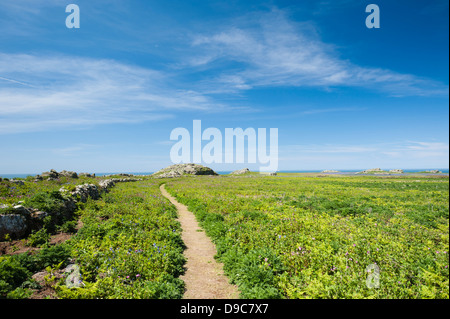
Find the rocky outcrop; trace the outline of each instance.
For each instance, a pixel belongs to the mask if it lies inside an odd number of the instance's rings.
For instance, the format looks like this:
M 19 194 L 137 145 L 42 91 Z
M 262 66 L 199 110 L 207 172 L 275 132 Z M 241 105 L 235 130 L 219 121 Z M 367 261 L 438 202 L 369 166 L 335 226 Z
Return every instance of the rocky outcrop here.
M 42 227 L 43 220 L 48 214 L 39 210 L 25 207 L 21 205 L 18 205 L 11 207 L 7 205 L 0 205 L 0 209 L 1 209 L 7 212 L 6 214 L 0 214 L 0 241 L 8 236 L 12 239 L 16 239 L 21 238 L 29 234 L 33 230 Z
M 70 195 L 78 201 L 85 202 L 90 198 L 96 200 L 100 198 L 100 193 L 99 189 L 96 185 L 92 184 L 84 184 L 82 185 L 77 185 L 73 191 L 69 192 L 66 188 L 62 187 L 59 191 L 64 194 L 70 193 Z
M 20 238 L 28 233 L 28 226 L 25 217 L 19 214 L 8 214 L 4 215 L 0 215 L 0 241 L 8 236 L 11 238 Z
M 96 200 L 101 197 L 101 192 L 108 192 L 110 188 L 114 186 L 117 182 L 130 182 L 139 181 L 143 179 L 127 178 L 122 179 L 118 178 L 114 178 L 110 179 L 103 180 L 99 182 L 99 187 L 93 184 L 89 184 L 77 185 L 73 191 L 69 191 L 64 187 L 60 188 L 60 192 L 66 195 L 70 192 L 70 196 L 78 201 L 85 202 L 90 198 Z
M 441 174 L 442 172 L 443 171 L 435 170 L 428 170 L 424 172 L 426 173 L 437 174 Z
M 178 164 L 172 165 L 157 172 L 151 175 L 156 178 L 169 178 L 180 177 L 186 175 L 219 175 L 210 168 L 201 165 L 195 164 L 189 163 L 191 164 Z
M 108 180 L 103 180 L 99 182 L 99 186 L 103 191 L 107 191 L 116 184 L 115 183 L 112 179 L 106 179 Z
M 64 170 L 58 173 L 56 170 L 52 169 L 48 172 L 44 172 L 39 175 L 36 175 L 35 180 L 38 181 L 46 179 L 44 180 L 55 180 L 61 177 L 78 178 L 78 174 L 77 173 L 72 171 L 68 171 Z
M 81 177 L 95 178 L 96 176 L 95 174 L 85 173 L 79 173 L 78 176 Z
M 243 169 L 237 170 L 230 173 L 230 175 L 240 175 L 245 174 L 250 172 L 251 171 L 247 168 L 245 168 Z
M 324 170 L 320 173 L 337 173 L 340 171 L 336 170 Z
M 356 173 L 359 174 L 375 174 L 384 175 L 389 174 L 389 172 L 385 171 L 380 168 L 372 168 L 374 169 L 369 169 Z
M 398 174 L 402 174 L 405 172 L 401 169 L 393 169 L 388 172 L 390 173 Z
M 100 181 L 99 183 L 99 187 L 100 187 L 102 191 L 107 191 L 117 183 L 124 182 L 131 182 L 142 181 L 142 178 L 111 178 L 113 179 L 108 179 Z
M 275 172 L 260 172 L 260 175 L 267 176 L 277 176 L 277 173 Z
M 374 169 L 369 169 L 359 172 L 363 174 L 366 173 L 371 173 L 380 172 L 384 171 L 380 168 L 372 168 Z

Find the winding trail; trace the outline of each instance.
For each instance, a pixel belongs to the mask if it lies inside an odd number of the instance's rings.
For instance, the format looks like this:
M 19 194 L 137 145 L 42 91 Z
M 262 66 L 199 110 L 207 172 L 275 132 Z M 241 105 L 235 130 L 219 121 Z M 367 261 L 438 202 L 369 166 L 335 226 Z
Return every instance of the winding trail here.
M 239 297 L 239 293 L 236 286 L 230 284 L 227 277 L 223 274 L 223 265 L 214 259 L 216 252 L 215 246 L 199 226 L 193 213 L 189 211 L 186 206 L 180 203 L 166 191 L 164 183 L 160 188 L 162 195 L 166 197 L 178 210 L 178 219 L 182 228 L 182 239 L 187 247 L 184 253 L 187 260 L 185 274 L 180 277 L 186 284 L 186 290 L 183 299 L 235 299 Z

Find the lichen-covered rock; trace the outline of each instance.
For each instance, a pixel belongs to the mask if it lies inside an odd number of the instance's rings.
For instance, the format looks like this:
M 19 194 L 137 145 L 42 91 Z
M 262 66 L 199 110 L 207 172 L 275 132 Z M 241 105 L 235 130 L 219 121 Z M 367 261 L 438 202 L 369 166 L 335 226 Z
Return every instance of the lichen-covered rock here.
M 63 170 L 63 171 L 60 172 L 59 175 L 62 176 L 73 178 L 78 178 L 78 174 L 76 172 Z
M 237 170 L 230 173 L 230 175 L 240 175 L 245 174 L 250 172 L 251 171 L 247 168 L 245 168 L 243 169 Z
M 17 206 L 13 206 L 14 213 L 17 214 L 22 215 L 27 217 L 30 216 L 31 213 L 30 210 L 29 210 L 22 205 L 15 205 Z
M 8 236 L 11 238 L 20 238 L 28 233 L 28 226 L 26 217 L 22 215 L 18 214 L 7 214 L 5 215 L 0 215 L 0 241 Z
M 56 179 L 59 177 L 59 173 L 56 170 L 52 169 L 48 172 L 44 172 L 40 174 L 42 175 L 39 175 L 44 179 L 49 179 L 47 178 Z
M 169 177 L 167 178 L 179 177 L 185 175 L 219 175 L 208 167 L 203 166 L 198 164 L 188 163 L 190 164 L 178 164 L 172 165 L 161 170 L 153 174 L 152 176 L 158 178 L 164 178 Z
M 402 174 L 405 172 L 401 169 L 393 169 L 389 171 L 391 173 L 398 174 Z
M 99 182 L 99 185 L 102 190 L 106 191 L 110 190 L 108 189 L 112 187 L 116 184 L 115 183 L 112 179 L 106 179 L 108 180 L 103 180 Z
M 92 199 L 96 200 L 100 198 L 100 194 L 99 190 L 97 186 L 93 184 L 84 184 L 82 185 L 77 185 L 74 191 L 70 192 L 72 196 L 78 198 L 82 202 L 86 202 L 88 198 L 92 198 Z
M 52 169 L 48 172 L 44 172 L 39 175 L 38 175 L 35 177 L 37 181 L 44 179 L 49 180 L 55 180 L 61 177 L 78 178 L 78 174 L 77 173 L 72 171 L 68 171 L 64 170 L 58 173 L 56 170 Z
M 95 174 L 87 173 L 80 173 L 79 176 L 82 177 L 95 178 L 96 175 Z
M 367 169 L 363 171 L 357 173 L 360 174 L 371 174 L 369 173 L 378 174 L 386 174 L 389 172 L 384 171 L 380 168 L 375 168 L 371 169 Z

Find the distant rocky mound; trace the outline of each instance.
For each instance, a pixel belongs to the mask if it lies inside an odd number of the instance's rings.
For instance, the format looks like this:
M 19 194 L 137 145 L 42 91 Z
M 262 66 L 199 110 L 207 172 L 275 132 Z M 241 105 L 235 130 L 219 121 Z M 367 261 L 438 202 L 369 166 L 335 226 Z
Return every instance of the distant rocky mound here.
M 360 174 L 377 174 L 381 175 L 398 174 L 403 174 L 405 170 L 401 169 L 392 169 L 388 171 L 383 170 L 380 168 L 375 168 L 371 169 L 368 169 L 357 173 Z
M 383 170 L 380 168 L 375 168 L 371 169 L 368 169 L 357 173 L 360 174 L 388 174 L 388 172 Z
M 64 171 L 58 172 L 52 168 L 49 172 L 44 172 L 35 176 L 35 181 L 49 180 L 48 181 L 56 180 L 61 177 L 65 177 L 74 178 L 76 179 L 80 177 L 85 177 L 94 178 L 95 174 L 86 173 L 82 173 L 78 174 L 76 172 L 63 170 Z
M 340 171 L 336 170 L 323 170 L 322 173 L 337 173 Z
M 440 174 L 442 173 L 442 171 L 436 170 L 428 170 L 426 171 L 425 172 L 425 173 Z
M 240 175 L 245 174 L 250 172 L 251 171 L 247 168 L 245 168 L 243 169 L 237 170 L 230 173 L 230 175 Z
M 374 168 L 372 169 L 368 169 L 361 172 L 362 173 L 370 173 L 376 172 L 380 172 L 384 171 L 380 168 Z
M 188 163 L 190 164 L 178 164 L 172 165 L 156 172 L 151 176 L 158 178 L 168 178 L 179 177 L 185 175 L 219 175 L 208 167 L 203 166 L 198 164 Z

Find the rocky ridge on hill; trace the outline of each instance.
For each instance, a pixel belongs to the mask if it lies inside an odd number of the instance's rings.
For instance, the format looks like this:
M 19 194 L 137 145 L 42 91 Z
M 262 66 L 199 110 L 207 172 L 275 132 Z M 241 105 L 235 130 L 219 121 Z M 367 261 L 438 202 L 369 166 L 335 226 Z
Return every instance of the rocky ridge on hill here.
M 152 176 L 156 178 L 169 178 L 180 177 L 186 175 L 219 175 L 215 171 L 208 167 L 203 166 L 198 164 L 188 163 L 190 164 L 175 164 L 155 172 Z

